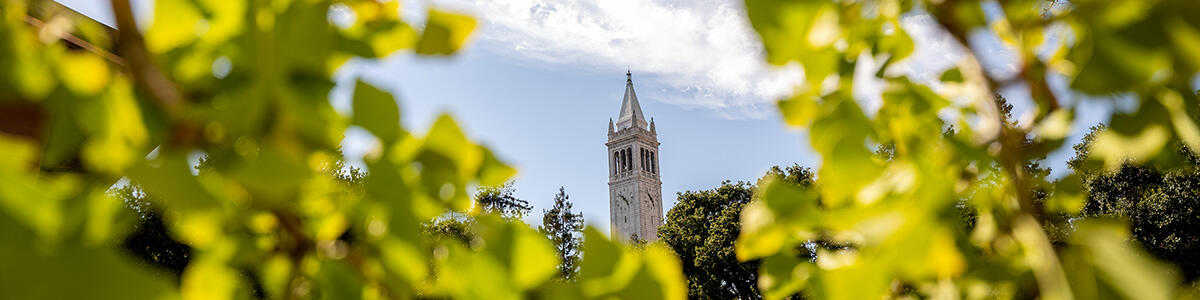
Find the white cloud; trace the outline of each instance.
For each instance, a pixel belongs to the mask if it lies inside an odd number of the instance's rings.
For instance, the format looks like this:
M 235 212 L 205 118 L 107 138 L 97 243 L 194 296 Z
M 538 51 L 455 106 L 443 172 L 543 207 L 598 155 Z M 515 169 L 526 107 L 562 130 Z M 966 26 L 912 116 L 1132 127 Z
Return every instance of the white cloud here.
M 588 67 L 619 72 L 621 67 L 630 66 L 638 78 L 651 78 L 668 89 L 654 92 L 649 99 L 691 108 L 712 109 L 718 116 L 733 119 L 761 119 L 774 114 L 774 101 L 790 94 L 795 86 L 803 82 L 803 72 L 799 66 L 773 67 L 765 63 L 761 43 L 746 19 L 742 2 L 734 0 L 446 0 L 440 3 L 467 11 L 482 18 L 482 38 L 485 43 L 528 58 L 549 63 Z M 901 21 L 916 44 L 916 51 L 912 57 L 895 65 L 896 70 L 922 81 L 934 81 L 940 71 L 955 64 L 962 56 L 962 48 L 948 35 L 940 31 L 927 14 L 912 14 Z
M 764 118 L 773 101 L 790 93 L 794 84 L 801 82 L 802 72 L 795 68 L 787 69 L 770 67 L 763 61 L 761 44 L 745 18 L 741 1 L 680 1 L 673 3 L 650 0 L 451 0 L 449 6 L 464 8 L 483 19 L 481 38 L 524 56 L 551 63 L 582 65 L 618 72 L 627 65 L 632 68 L 636 77 L 651 78 L 675 90 L 660 93 L 653 100 L 684 106 L 714 109 L 724 118 Z

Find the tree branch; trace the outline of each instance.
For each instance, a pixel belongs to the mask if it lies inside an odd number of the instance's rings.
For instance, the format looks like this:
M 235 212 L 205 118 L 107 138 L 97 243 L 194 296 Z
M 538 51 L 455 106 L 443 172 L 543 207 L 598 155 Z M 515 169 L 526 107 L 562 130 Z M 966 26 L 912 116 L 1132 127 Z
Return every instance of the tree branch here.
M 167 79 L 161 71 L 154 65 L 149 52 L 145 46 L 144 40 L 137 27 L 135 19 L 130 5 L 129 0 L 111 0 L 112 9 L 116 19 L 118 28 L 117 49 L 126 62 L 129 70 L 133 75 L 138 85 L 145 89 L 160 106 L 170 114 L 176 114 L 182 107 L 184 100 L 182 95 L 174 83 Z

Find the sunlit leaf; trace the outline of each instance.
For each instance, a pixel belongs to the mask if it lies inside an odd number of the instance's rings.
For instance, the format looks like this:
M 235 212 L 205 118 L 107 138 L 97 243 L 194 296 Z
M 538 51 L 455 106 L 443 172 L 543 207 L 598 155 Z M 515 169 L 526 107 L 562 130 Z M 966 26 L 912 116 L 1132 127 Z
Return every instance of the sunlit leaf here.
M 196 7 L 195 2 L 187 0 L 164 0 L 154 2 L 154 20 L 145 34 L 146 45 L 149 50 L 160 53 L 191 43 L 199 38 L 199 34 L 206 30 L 207 22 L 203 21 L 203 17 Z
M 476 26 L 476 21 L 468 16 L 437 10 L 430 9 L 428 15 L 425 27 L 417 43 L 415 50 L 417 54 L 430 55 L 447 55 L 452 54 L 461 48 Z
M 392 95 L 380 90 L 360 80 L 355 85 L 353 100 L 354 116 L 354 124 L 361 126 L 372 132 L 386 144 L 391 144 L 399 137 L 400 133 L 399 129 L 400 111 Z
M 126 254 L 107 247 L 87 248 L 82 247 L 72 241 L 52 250 L 37 247 L 33 235 L 6 216 L 0 215 L 0 235 L 4 242 L 0 244 L 0 267 L 8 271 L 0 273 L 0 289 L 4 290 L 5 298 L 28 299 L 127 299 L 131 298 L 148 299 L 179 299 L 178 291 L 166 277 L 155 277 L 149 267 L 134 263 Z
M 765 299 L 783 299 L 793 294 L 799 293 L 807 284 L 812 272 L 813 265 L 796 259 L 792 253 L 772 256 L 765 258 L 761 267 L 759 282 L 759 287 L 764 291 L 763 295 Z
M 761 199 L 748 204 L 743 210 L 741 218 L 742 229 L 736 244 L 737 256 L 740 260 L 747 260 L 776 254 L 789 242 L 814 236 L 812 226 L 819 221 L 818 196 L 814 190 L 801 190 L 789 183 L 773 177 L 760 186 Z
M 105 60 L 99 56 L 89 53 L 69 52 L 63 55 L 59 71 L 59 75 L 65 87 L 78 94 L 88 96 L 96 95 L 103 91 L 113 79 Z
M 1128 242 L 1128 231 L 1123 226 L 1091 222 L 1081 223 L 1071 242 L 1081 247 L 1090 263 L 1098 270 L 1096 277 L 1125 297 L 1131 299 L 1173 299 L 1173 292 L 1178 280 L 1177 275 L 1167 267 L 1143 254 Z
M 943 73 L 940 78 L 940 81 L 947 82 L 963 82 L 963 76 L 961 72 L 958 68 L 951 68 Z

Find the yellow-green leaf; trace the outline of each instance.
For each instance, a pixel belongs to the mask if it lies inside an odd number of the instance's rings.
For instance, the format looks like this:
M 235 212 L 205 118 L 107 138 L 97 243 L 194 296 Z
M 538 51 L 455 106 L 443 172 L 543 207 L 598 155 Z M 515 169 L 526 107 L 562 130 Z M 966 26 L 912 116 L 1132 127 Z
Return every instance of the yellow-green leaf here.
M 416 53 L 424 55 L 447 55 L 452 54 L 460 49 L 464 44 L 476 26 L 476 21 L 471 17 L 463 15 L 431 9 L 429 12 L 425 28 L 421 35 L 416 47 Z

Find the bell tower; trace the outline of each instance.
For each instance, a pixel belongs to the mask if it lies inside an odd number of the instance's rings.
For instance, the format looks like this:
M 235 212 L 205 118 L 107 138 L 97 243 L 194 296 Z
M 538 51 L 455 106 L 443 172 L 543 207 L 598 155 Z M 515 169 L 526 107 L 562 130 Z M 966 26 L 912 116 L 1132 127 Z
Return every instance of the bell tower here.
M 657 229 L 662 222 L 662 197 L 658 158 L 659 144 L 653 119 L 647 122 L 644 117 L 632 84 L 631 73 L 627 71 L 626 91 L 615 127 L 611 118 L 609 122 L 607 146 L 609 165 L 610 211 L 611 236 L 615 240 L 630 241 L 635 238 L 649 242 L 657 241 Z

